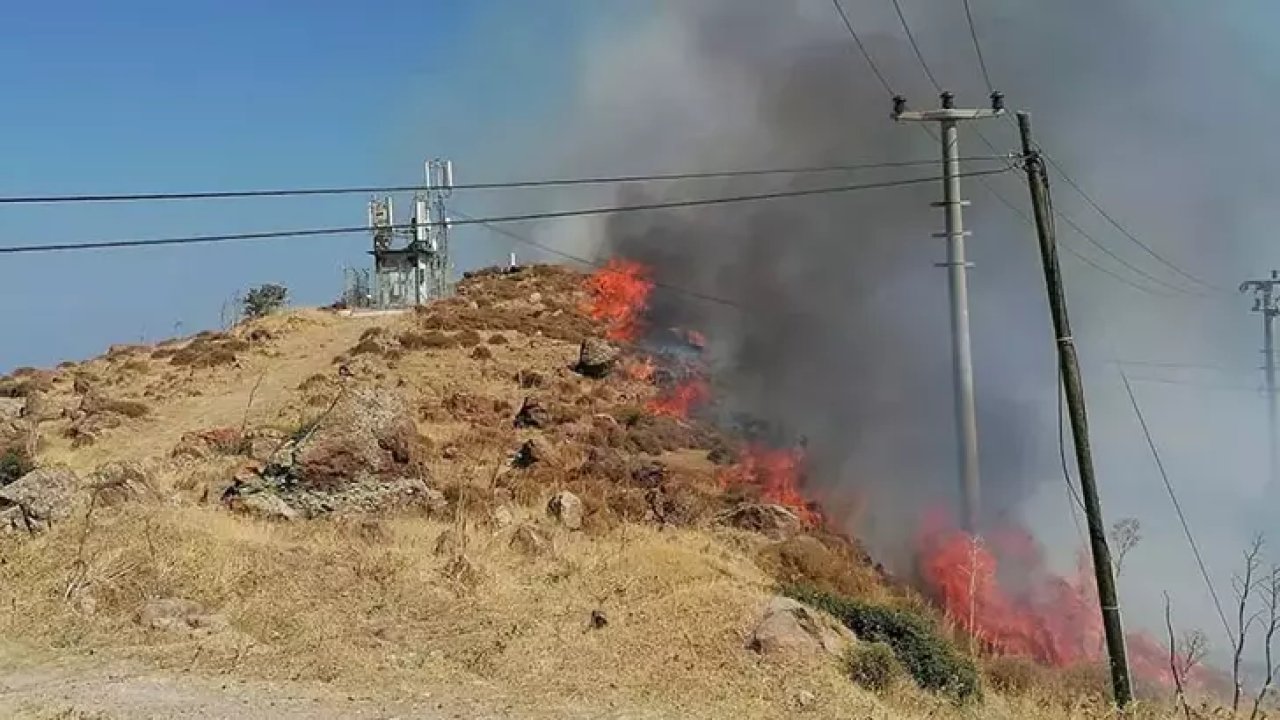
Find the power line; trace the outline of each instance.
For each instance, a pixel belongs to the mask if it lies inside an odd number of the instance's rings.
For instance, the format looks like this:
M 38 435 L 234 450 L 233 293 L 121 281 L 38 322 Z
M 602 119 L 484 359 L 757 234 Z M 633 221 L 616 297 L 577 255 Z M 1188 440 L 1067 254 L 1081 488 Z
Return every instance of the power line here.
M 938 92 L 942 92 L 942 88 L 925 59 L 906 18 L 899 0 L 892 0 L 895 9 L 905 34 L 929 81 Z
M 1204 370 L 1212 370 L 1230 374 L 1242 375 L 1247 374 L 1252 374 L 1254 370 L 1239 368 L 1233 368 L 1221 365 L 1198 363 L 1191 363 L 1156 361 L 1114 360 L 1115 364 L 1127 366 Z
M 1128 395 L 1160 474 L 1167 492 L 1172 503 L 1193 553 L 1201 575 L 1229 638 L 1232 634 L 1231 628 L 1198 546 L 1172 484 L 1168 476 L 1159 453 L 1152 437 L 1144 415 L 1137 401 L 1127 375 L 1121 367 L 1119 371 Z
M 1146 377 L 1132 377 L 1133 382 L 1139 382 L 1196 387 L 1219 390 L 1229 390 L 1252 393 L 1262 393 L 1262 388 L 1240 384 L 1210 383 L 1164 378 Z
M 1153 258 L 1183 277 L 1207 288 L 1222 292 L 1223 288 L 1200 278 L 1184 270 L 1161 255 L 1139 238 L 1109 213 L 1072 178 L 1052 156 L 1044 153 L 1044 157 L 1070 187 L 1074 189 L 1081 197 L 1110 224 L 1124 236 Z
M 458 184 L 452 186 L 452 190 L 483 190 L 613 184 L 796 174 L 847 172 L 864 170 L 901 168 L 936 165 L 936 160 L 883 162 L 701 172 L 628 175 Z M 314 196 L 422 191 L 431 189 L 421 185 L 391 185 L 387 186 L 353 186 L 318 188 L 293 188 L 216 191 L 57 195 L 0 196 L 0 204 L 36 204 L 190 200 L 271 197 Z M 1008 155 L 965 157 L 962 161 L 984 161 L 1007 160 Z
M 964 0 L 963 4 L 967 19 L 968 25 L 979 64 L 986 85 L 989 92 L 994 92 L 995 88 L 991 80 L 985 60 L 978 34 L 971 6 L 970 0 Z
M 847 30 L 873 73 L 878 79 L 890 97 L 896 94 L 879 68 L 848 17 L 839 0 L 831 0 L 839 14 Z
M 515 241 L 538 249 L 561 258 L 597 269 L 605 267 L 603 263 L 562 251 L 534 240 L 523 235 L 480 220 L 478 222 L 487 229 Z M 740 302 L 705 294 L 679 286 L 652 280 L 654 287 L 674 292 L 698 299 L 746 311 L 746 306 Z M 469 215 L 455 209 L 454 212 L 460 217 L 472 219 Z
M 450 225 L 502 223 L 693 207 L 818 195 L 907 186 L 941 181 L 942 177 L 927 177 L 893 181 L 723 197 L 622 206 L 601 207 L 448 221 Z M 313 229 L 142 239 L 0 247 L 0 254 L 12 254 L 25 253 L 208 243 L 363 233 L 370 229 L 366 226 Z M 974 171 L 960 176 L 982 176 L 1006 172 L 1005 168 L 996 170 Z M 441 225 L 443 223 L 419 223 L 417 227 Z M 394 229 L 409 229 L 413 225 L 398 225 Z
M 889 96 L 895 96 L 894 91 L 868 50 L 838 0 L 832 0 L 851 38 L 873 72 L 880 81 Z M 1138 284 L 1097 263 L 1068 245 L 1064 243 L 1060 246 L 1068 253 L 1092 268 L 1146 294 L 1173 297 L 1173 293 L 1163 293 Z M 1032 227 L 1033 221 L 984 178 L 978 182 L 1002 204 L 1009 209 L 1027 225 Z M 978 135 L 992 152 L 997 152 L 994 144 L 978 130 Z M 921 125 L 920 129 L 936 142 L 940 139 L 928 127 Z M 926 73 L 932 78 L 932 74 L 917 47 L 917 58 L 924 65 Z M 1083 237 L 1091 237 L 1072 221 L 1067 222 Z M 913 38 L 903 14 L 899 11 L 899 16 L 908 35 Z M 1063 217 L 1055 211 L 1055 215 Z M 1181 293 L 1187 291 L 1178 289 Z M 1094 243 L 1099 244 L 1095 238 Z

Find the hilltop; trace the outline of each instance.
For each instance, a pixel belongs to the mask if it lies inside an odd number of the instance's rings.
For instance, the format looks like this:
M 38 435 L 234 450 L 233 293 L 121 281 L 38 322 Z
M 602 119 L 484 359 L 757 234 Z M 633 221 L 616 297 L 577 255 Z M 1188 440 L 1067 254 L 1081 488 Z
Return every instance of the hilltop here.
M 460 283 L 457 296 L 404 314 L 298 309 L 155 345 L 123 345 L 87 362 L 16 371 L 0 381 L 0 470 L 8 474 L 0 498 L 0 663 L 15 680 L 0 709 L 33 717 L 175 716 L 165 703 L 123 705 L 94 690 L 95 676 L 161 677 L 214 717 L 230 696 L 258 705 L 306 696 L 305 716 L 343 717 L 343 697 L 359 698 L 363 712 L 416 717 L 1087 717 L 1106 712 L 1097 668 L 1051 674 L 1026 661 L 971 660 L 969 643 L 918 595 L 878 570 L 857 544 L 799 495 L 798 457 L 788 448 L 761 449 L 687 411 L 696 389 L 699 339 L 689 335 L 675 360 L 621 343 L 616 328 L 628 318 L 590 304 L 599 285 L 564 267 L 536 266 L 474 273 Z M 778 597 L 783 587 L 808 606 Z

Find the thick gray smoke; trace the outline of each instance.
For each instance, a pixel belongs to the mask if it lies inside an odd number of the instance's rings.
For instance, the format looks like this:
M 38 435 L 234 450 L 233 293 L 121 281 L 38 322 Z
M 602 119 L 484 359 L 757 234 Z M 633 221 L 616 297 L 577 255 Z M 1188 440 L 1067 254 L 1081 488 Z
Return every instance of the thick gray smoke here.
M 659 282 L 734 301 L 735 309 L 670 290 L 654 295 L 654 324 L 697 328 L 712 342 L 724 402 L 807 436 L 820 494 L 861 497 L 863 510 L 846 520 L 883 560 L 902 560 L 918 516 L 931 505 L 954 506 L 957 487 L 946 288 L 940 232 L 939 186 L 931 185 L 624 215 L 552 226 L 542 237 L 574 252 L 624 255 L 651 264 Z M 1013 107 L 1033 109 L 1040 140 L 1095 196 L 1129 222 L 1165 257 L 1229 288 L 1270 261 L 1258 239 L 1278 148 L 1263 142 L 1266 130 L 1232 119 L 1273 106 L 1213 9 L 1153 2 L 1032 3 L 976 1 L 993 76 Z M 888 95 L 863 62 L 827 0 L 704 0 L 660 3 L 654 16 L 587 48 L 562 167 L 589 172 L 697 170 L 928 159 L 940 151 L 921 129 L 892 123 Z M 1179 591 L 1182 611 L 1207 630 L 1219 630 L 1112 364 L 1114 358 L 1228 365 L 1246 372 L 1256 361 L 1256 321 L 1229 297 L 1204 300 L 1139 292 L 1066 256 L 1064 260 L 1091 401 L 1097 456 L 1110 518 L 1139 515 L 1147 541 L 1130 559 L 1134 607 L 1155 610 L 1161 587 Z M 968 179 L 972 313 L 980 415 L 985 519 L 990 524 L 1016 514 L 1064 560 L 1079 546 L 1064 497 L 1058 457 L 1054 356 L 1033 234 L 975 179 Z M 1260 492 L 1265 455 L 1258 443 L 1259 400 L 1190 385 L 1140 386 L 1153 425 L 1221 586 L 1251 521 L 1229 521 Z M 959 3 L 903 2 L 938 79 L 968 106 L 987 99 Z M 919 108 L 937 103 L 887 1 L 845 3 L 895 90 Z M 823 177 L 669 184 L 590 199 L 621 204 L 937 175 L 936 166 Z M 1055 202 L 1135 265 L 1173 285 L 1205 291 L 1129 244 L 1055 178 Z M 1063 242 L 1142 286 L 1169 292 L 1116 264 L 1063 227 Z M 991 120 L 980 129 L 1002 153 L 1018 145 L 1009 123 Z M 1013 176 L 990 180 L 1004 197 L 1026 208 L 1026 190 Z M 963 130 L 962 155 L 991 155 L 973 127 Z M 1177 381 L 1201 382 L 1205 377 L 1174 374 Z

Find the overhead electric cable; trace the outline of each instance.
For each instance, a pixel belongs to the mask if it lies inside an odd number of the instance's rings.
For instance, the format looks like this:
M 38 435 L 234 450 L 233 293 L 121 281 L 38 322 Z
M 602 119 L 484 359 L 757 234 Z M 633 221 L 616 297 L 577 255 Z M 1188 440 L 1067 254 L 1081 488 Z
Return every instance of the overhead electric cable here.
M 502 223 L 682 208 L 831 194 L 941 182 L 940 176 L 861 184 L 677 201 L 660 202 L 622 206 L 611 206 L 456 220 L 445 223 L 419 223 L 417 227 L 427 226 Z M 176 237 L 30 245 L 0 247 L 0 254 L 8 254 L 190 244 L 275 239 L 295 237 L 351 234 L 368 232 L 370 228 L 365 226 L 327 228 Z M 1007 172 L 1008 168 L 973 172 L 959 174 L 977 177 Z M 410 229 L 414 225 L 396 225 L 392 229 Z
M 968 25 L 976 54 L 985 83 L 989 92 L 995 91 L 988 69 L 977 30 L 973 12 L 971 6 L 970 0 L 963 0 L 964 9 L 966 14 Z
M 647 174 L 456 184 L 449 189 L 460 191 L 618 184 L 777 175 L 849 172 L 865 170 L 917 167 L 936 165 L 936 160 L 917 160 L 865 163 L 681 173 Z M 353 186 L 318 188 L 288 188 L 216 191 L 49 195 L 0 196 L 0 204 L 40 204 L 191 200 L 339 195 L 423 191 L 431 189 L 422 185 L 390 185 L 386 186 Z M 1009 155 L 962 157 L 965 162 L 1007 160 Z

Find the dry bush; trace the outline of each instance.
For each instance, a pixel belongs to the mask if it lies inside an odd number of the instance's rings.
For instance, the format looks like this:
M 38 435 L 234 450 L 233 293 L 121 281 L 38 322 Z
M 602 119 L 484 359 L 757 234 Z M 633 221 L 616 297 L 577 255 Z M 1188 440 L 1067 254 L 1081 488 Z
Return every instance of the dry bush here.
M 539 388 L 545 386 L 546 382 L 545 376 L 534 370 L 519 370 L 516 374 L 514 379 L 521 388 L 526 389 L 530 389 Z
M 758 564 L 781 584 L 807 586 L 826 592 L 854 598 L 878 597 L 882 590 L 878 574 L 855 549 L 832 541 L 825 542 L 811 535 L 799 535 L 764 546 L 758 552 L 756 558 Z
M 480 345 L 482 346 L 476 346 L 470 354 L 470 357 L 477 360 L 491 360 L 493 357 L 493 353 L 488 349 L 490 348 Z
M 454 338 L 458 344 L 465 348 L 470 348 L 478 345 L 484 341 L 479 332 L 472 328 L 467 328 L 458 333 Z
M 439 331 L 430 331 L 423 333 L 411 331 L 406 331 L 399 334 L 397 339 L 402 348 L 409 351 L 450 348 L 456 346 L 457 342 L 447 334 Z
M 494 333 L 488 340 L 489 345 L 505 345 L 509 343 L 509 342 L 505 335 Z
M 144 417 L 150 413 L 150 407 L 144 403 L 138 401 L 118 399 L 100 398 L 92 404 L 92 412 L 111 413 L 134 419 L 138 419 Z
M 985 659 L 982 664 L 983 674 L 988 684 L 996 691 L 1008 695 L 1025 695 L 1033 691 L 1040 690 L 1049 685 L 1049 675 L 1048 670 L 1030 658 L 1014 656 L 999 656 Z
M 363 331 L 359 338 L 359 341 L 369 340 L 379 338 L 385 334 L 385 330 L 381 327 L 376 326 L 374 327 L 370 327 Z

